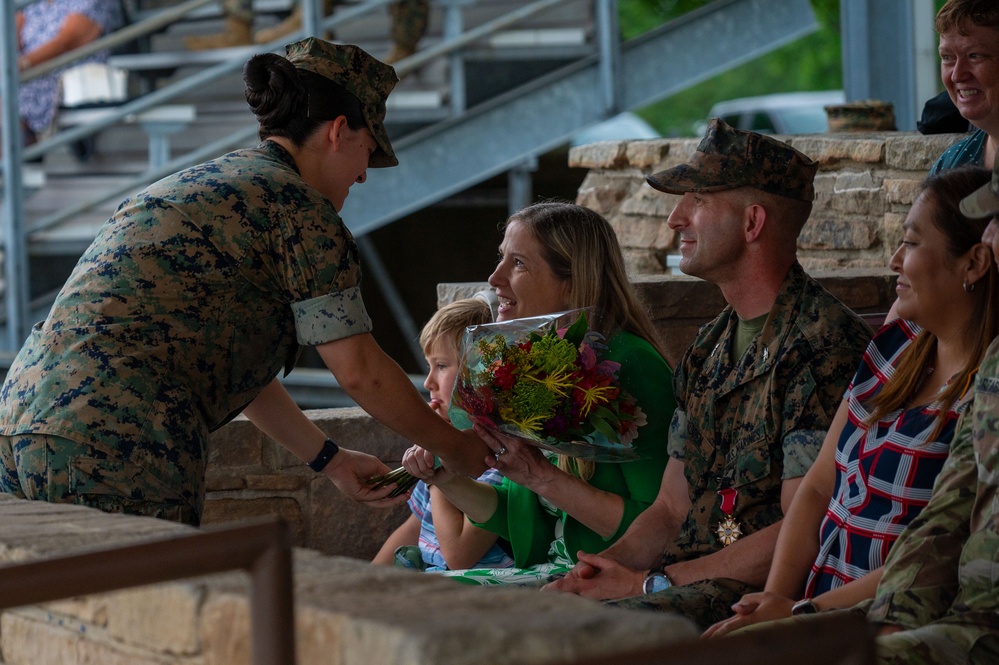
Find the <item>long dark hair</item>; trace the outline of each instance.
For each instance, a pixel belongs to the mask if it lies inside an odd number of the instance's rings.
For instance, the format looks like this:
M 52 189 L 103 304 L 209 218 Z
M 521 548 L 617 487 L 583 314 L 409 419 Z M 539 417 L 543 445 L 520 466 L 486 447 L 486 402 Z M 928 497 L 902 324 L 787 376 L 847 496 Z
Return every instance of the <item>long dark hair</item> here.
M 933 206 L 932 223 L 946 237 L 946 250 L 953 259 L 962 256 L 979 243 L 989 219 L 970 219 L 961 214 L 959 206 L 961 199 L 991 180 L 991 171 L 980 167 L 971 166 L 941 172 L 926 179 L 923 186 L 923 194 Z M 949 409 L 963 397 L 988 347 L 999 332 L 999 275 L 995 261 L 990 260 L 988 272 L 976 283 L 968 296 L 973 302 L 973 311 L 964 330 L 965 342 L 971 352 L 964 366 L 942 393 L 940 400 L 943 406 L 932 439 L 938 434 Z M 868 424 L 872 424 L 895 410 L 906 407 L 917 393 L 936 350 L 937 337 L 924 329 L 905 351 L 891 380 L 872 400 Z
M 340 85 L 315 73 L 298 69 L 284 57 L 273 53 L 263 53 L 251 57 L 242 68 L 246 99 L 259 124 L 258 134 L 261 140 L 274 136 L 285 137 L 299 147 L 324 123 L 343 115 L 352 131 L 366 127 L 359 99 Z

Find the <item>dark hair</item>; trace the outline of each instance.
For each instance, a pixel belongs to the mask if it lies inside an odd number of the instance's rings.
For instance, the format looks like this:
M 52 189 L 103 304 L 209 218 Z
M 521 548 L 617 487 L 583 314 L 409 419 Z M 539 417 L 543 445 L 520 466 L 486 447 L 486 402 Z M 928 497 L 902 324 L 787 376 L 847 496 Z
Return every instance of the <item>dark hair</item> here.
M 356 130 L 366 127 L 359 100 L 340 85 L 315 73 L 298 69 L 284 57 L 273 53 L 263 53 L 251 57 L 242 68 L 246 99 L 259 124 L 259 136 L 262 141 L 271 136 L 286 137 L 296 145 L 302 145 L 324 123 L 343 115 L 351 129 Z
M 999 4 L 994 0 L 948 0 L 936 15 L 934 28 L 937 32 L 942 34 L 956 28 L 960 33 L 971 26 L 999 29 Z
M 990 181 L 991 171 L 980 167 L 966 166 L 932 175 L 924 181 L 922 194 L 932 205 L 934 226 L 945 236 L 947 253 L 954 258 L 961 257 L 981 241 L 982 234 L 991 219 L 971 219 L 964 216 L 959 208 L 961 199 Z M 989 260 L 989 270 L 974 286 L 968 297 L 973 299 L 974 308 L 964 331 L 965 339 L 971 353 L 964 367 L 953 379 L 940 398 L 943 405 L 933 439 L 938 434 L 947 412 L 966 392 L 987 348 L 999 332 L 999 271 L 994 261 Z M 936 347 L 936 337 L 924 329 L 905 351 L 891 380 L 878 395 L 871 400 L 872 410 L 867 422 L 872 424 L 889 413 L 906 406 L 918 391 L 926 369 L 932 360 Z

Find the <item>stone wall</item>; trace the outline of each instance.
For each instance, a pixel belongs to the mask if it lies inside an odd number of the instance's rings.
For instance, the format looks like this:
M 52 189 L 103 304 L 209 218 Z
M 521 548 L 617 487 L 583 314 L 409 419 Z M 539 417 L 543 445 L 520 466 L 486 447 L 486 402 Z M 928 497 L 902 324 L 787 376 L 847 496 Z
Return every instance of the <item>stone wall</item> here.
M 663 648 L 679 639 L 696 639 L 697 631 L 685 620 L 649 613 L 638 613 L 610 608 L 598 602 L 566 594 L 463 586 L 445 578 L 367 564 L 358 560 L 298 548 L 293 553 L 297 663 L 332 665 L 478 665 L 485 663 L 536 663 L 569 662 L 631 648 Z M 245 665 L 250 662 L 249 578 L 236 571 L 5 611 L 0 616 L 0 665 Z M 0 566 L 191 534 L 193 528 L 149 518 L 105 514 L 92 509 L 18 500 L 0 493 Z
M 952 134 L 929 136 L 900 132 L 878 133 L 868 132 L 779 137 L 820 163 L 815 181 L 816 199 L 810 220 L 799 237 L 799 256 L 807 271 L 844 268 L 883 269 L 901 240 L 901 224 L 918 191 L 919 185 L 938 156 L 962 136 Z M 570 165 L 590 170 L 579 191 L 577 202 L 606 216 L 617 231 L 632 274 L 660 274 L 667 271 L 667 256 L 676 250 L 677 240 L 665 221 L 679 197 L 658 192 L 644 182 L 648 174 L 688 161 L 700 140 L 696 139 L 668 139 L 660 140 L 604 142 L 573 148 L 569 154 Z

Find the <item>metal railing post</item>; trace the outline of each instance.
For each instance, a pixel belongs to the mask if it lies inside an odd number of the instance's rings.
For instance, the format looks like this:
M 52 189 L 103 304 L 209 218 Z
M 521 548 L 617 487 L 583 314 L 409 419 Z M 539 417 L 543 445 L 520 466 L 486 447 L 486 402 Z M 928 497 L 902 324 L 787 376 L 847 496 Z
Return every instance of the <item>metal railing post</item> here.
M 323 0 L 300 0 L 300 7 L 302 18 L 302 29 L 305 35 L 310 36 L 321 36 L 323 17 Z
M 4 256 L 5 296 L 7 321 L 4 345 L 7 351 L 17 351 L 29 332 L 28 314 L 29 276 L 27 256 L 27 237 L 24 227 L 22 160 L 22 141 L 18 103 L 18 56 L 14 5 L 5 2 L 0 11 L 0 35 L 2 39 L 0 82 L 0 100 L 4 100 L 0 133 L 0 147 L 3 163 L 3 206 L 2 223 Z
M 600 62 L 600 78 L 606 110 L 612 115 L 620 111 L 622 97 L 621 52 L 620 35 L 616 0 L 595 0 L 595 14 Z

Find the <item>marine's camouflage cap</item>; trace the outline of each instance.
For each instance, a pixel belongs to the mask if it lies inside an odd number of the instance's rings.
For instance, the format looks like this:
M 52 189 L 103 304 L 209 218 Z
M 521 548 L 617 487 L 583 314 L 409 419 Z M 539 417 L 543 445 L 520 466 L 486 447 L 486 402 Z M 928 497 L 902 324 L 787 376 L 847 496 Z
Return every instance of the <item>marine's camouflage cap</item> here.
M 674 194 L 720 191 L 742 187 L 750 187 L 788 198 L 811 202 L 814 198 L 813 178 L 817 170 L 817 163 L 785 143 L 757 133 L 733 128 L 718 118 L 712 118 L 704 136 L 690 162 L 647 176 L 647 182 L 657 190 Z
M 967 217 L 972 219 L 999 216 L 999 159 L 995 159 L 992 176 L 990 181 L 960 201 L 960 211 Z
M 364 118 L 378 145 L 368 162 L 371 168 L 398 166 L 398 160 L 390 143 L 384 123 L 387 97 L 399 80 L 393 67 L 379 61 L 357 46 L 334 44 L 314 37 L 310 37 L 286 46 L 286 58 L 297 68 L 315 73 L 339 84 L 359 100 Z

